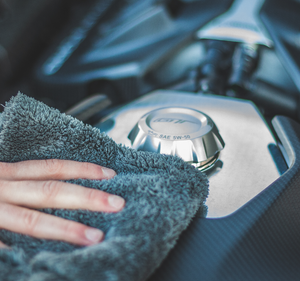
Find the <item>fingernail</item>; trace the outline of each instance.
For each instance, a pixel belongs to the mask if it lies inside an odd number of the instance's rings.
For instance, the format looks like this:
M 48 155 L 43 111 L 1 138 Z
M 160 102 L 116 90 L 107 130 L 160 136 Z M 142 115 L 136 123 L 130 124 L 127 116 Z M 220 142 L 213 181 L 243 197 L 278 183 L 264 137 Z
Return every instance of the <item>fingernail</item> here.
M 120 209 L 124 206 L 125 202 L 126 201 L 122 198 L 118 196 L 114 195 L 110 195 L 108 198 L 108 201 L 110 205 L 111 206 L 116 209 Z
M 101 231 L 97 229 L 94 229 L 90 228 L 86 230 L 85 231 L 85 235 L 88 240 L 92 242 L 96 243 L 101 241 L 104 235 L 105 234 Z
M 114 170 L 108 168 L 102 167 L 102 171 L 105 178 L 109 179 L 114 177 L 116 174 Z

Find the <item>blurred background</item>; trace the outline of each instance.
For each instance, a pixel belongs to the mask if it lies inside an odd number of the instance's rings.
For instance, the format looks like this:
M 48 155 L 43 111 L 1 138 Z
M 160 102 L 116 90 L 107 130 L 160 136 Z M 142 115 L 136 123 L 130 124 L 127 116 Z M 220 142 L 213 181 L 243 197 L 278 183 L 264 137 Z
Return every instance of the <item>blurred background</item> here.
M 128 102 L 150 91 L 161 88 L 228 96 L 253 100 L 267 119 L 277 114 L 285 114 L 299 121 L 300 60 L 298 51 L 300 47 L 299 1 L 263 1 L 258 20 L 268 34 L 270 44 L 248 44 L 234 40 L 225 40 L 221 38 L 203 38 L 197 35 L 212 20 L 229 10 L 236 1 L 228 0 L 118 0 L 0 0 L 0 103 L 4 104 L 10 97 L 19 91 L 43 101 L 49 105 L 65 111 L 87 98 L 102 93 L 110 102 L 112 108 Z M 247 30 L 253 27 L 238 22 L 236 28 Z M 86 118 L 88 122 L 93 123 L 93 119 Z

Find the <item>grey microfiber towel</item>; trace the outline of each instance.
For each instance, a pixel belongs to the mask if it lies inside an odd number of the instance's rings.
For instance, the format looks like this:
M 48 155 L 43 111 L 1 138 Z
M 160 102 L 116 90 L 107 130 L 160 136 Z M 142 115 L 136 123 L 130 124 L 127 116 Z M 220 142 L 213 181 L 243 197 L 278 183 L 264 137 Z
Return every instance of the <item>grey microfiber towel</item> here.
M 97 189 L 121 196 L 126 200 L 126 207 L 119 213 L 101 213 L 84 210 L 44 209 L 40 211 L 72 220 L 103 230 L 106 235 L 102 243 L 89 247 L 80 247 L 63 242 L 34 238 L 0 229 L 0 240 L 12 246 L 12 250 L 0 250 L 0 280 L 18 281 L 22 280 L 39 281 L 77 280 L 126 281 L 145 280 L 159 265 L 176 242 L 180 234 L 188 225 L 198 208 L 202 206 L 208 192 L 207 177 L 193 167 L 176 157 L 132 150 L 116 143 L 98 130 L 33 99 L 19 93 L 7 103 L 1 117 L 0 150 L 0 161 L 11 162 L 34 159 L 65 159 L 95 163 L 115 170 L 118 174 L 113 179 L 100 181 L 92 180 L 74 180 L 70 182 Z

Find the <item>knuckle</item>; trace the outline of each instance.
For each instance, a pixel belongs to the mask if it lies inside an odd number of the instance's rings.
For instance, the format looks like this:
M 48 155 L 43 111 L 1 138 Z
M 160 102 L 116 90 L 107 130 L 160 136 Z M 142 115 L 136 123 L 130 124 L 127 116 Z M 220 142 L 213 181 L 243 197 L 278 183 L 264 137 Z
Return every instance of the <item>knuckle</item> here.
M 44 181 L 42 187 L 42 193 L 45 200 L 47 201 L 52 199 L 52 200 L 56 198 L 61 188 L 61 182 L 55 181 Z
M 88 202 L 92 202 L 96 200 L 97 199 L 99 199 L 99 192 L 97 190 L 90 188 L 86 188 L 86 197 Z
M 68 221 L 66 221 L 63 226 L 63 232 L 65 236 L 66 234 L 66 237 L 69 233 L 73 233 L 74 231 L 74 224 L 72 222 Z
M 85 172 L 90 170 L 91 168 L 91 167 L 90 163 L 86 162 L 82 162 L 81 165 L 81 170 Z
M 102 167 L 96 164 L 86 162 L 82 162 L 81 164 L 81 168 L 82 174 L 89 175 L 93 178 L 98 178 L 102 176 L 103 174 L 103 172 Z
M 22 216 L 22 220 L 26 229 L 26 232 L 30 235 L 34 234 L 36 227 L 38 224 L 38 220 L 39 222 L 40 215 L 38 212 L 30 211 L 27 210 L 23 212 Z
M 46 173 L 50 175 L 54 175 L 59 176 L 61 173 L 63 164 L 62 161 L 61 161 L 57 159 L 46 159 L 48 160 L 43 160 L 43 167 Z
M 70 239 L 70 235 L 75 236 L 75 237 L 78 236 L 78 232 L 80 232 L 80 230 L 78 228 L 77 224 L 71 221 L 66 221 L 63 225 L 61 231 L 62 229 L 62 236 L 67 238 Z

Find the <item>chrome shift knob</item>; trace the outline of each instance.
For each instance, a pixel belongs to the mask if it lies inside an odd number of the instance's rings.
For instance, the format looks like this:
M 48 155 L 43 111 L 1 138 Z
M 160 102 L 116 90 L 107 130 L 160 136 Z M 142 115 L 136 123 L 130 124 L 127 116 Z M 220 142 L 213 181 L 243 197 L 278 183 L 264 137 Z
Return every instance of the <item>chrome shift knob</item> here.
M 224 142 L 216 126 L 210 117 L 204 113 L 190 108 L 178 107 L 168 107 L 154 110 L 143 115 L 127 137 L 131 140 L 132 147 L 138 150 L 155 152 L 163 154 L 175 155 L 203 170 L 209 168 L 218 158 L 219 153 L 224 147 Z

